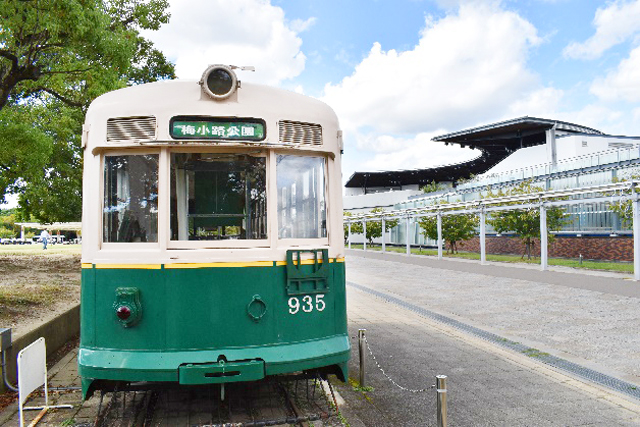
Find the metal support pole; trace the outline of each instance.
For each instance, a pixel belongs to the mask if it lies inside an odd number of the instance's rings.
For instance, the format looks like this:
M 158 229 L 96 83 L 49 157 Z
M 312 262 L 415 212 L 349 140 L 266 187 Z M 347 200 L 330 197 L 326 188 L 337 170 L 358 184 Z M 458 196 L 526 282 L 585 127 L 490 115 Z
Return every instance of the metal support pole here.
M 348 248 L 351 249 L 351 242 L 352 238 L 351 229 L 351 222 L 349 222 L 348 225 Z
M 407 255 L 411 255 L 410 248 L 410 238 L 409 234 L 410 228 L 410 217 L 407 217 L 406 222 L 406 253 Z
M 382 242 L 381 240 L 382 248 L 382 253 L 386 252 L 385 251 L 385 243 L 386 225 L 385 219 L 383 216 L 381 220 L 382 234 Z
M 443 248 L 442 235 L 442 216 L 440 212 L 438 212 L 437 215 L 437 233 L 438 259 L 441 260 L 443 259 L 443 253 L 442 246 Z
M 632 189 L 633 194 L 632 195 L 633 199 L 632 203 L 633 209 L 633 228 L 634 250 L 634 280 L 639 282 L 640 278 L 640 201 L 638 195 L 635 191 L 635 186 L 633 186 Z
M 540 236 L 541 266 L 541 270 L 544 271 L 548 270 L 548 246 L 547 223 L 547 215 L 546 208 L 542 203 L 540 206 Z
M 367 220 L 363 221 L 363 233 L 364 237 L 363 244 L 363 250 L 366 251 L 367 249 L 367 232 L 366 225 L 366 221 Z
M 436 375 L 437 401 L 437 427 L 447 427 L 447 392 L 446 383 L 447 375 Z
M 480 211 L 479 219 L 480 221 L 480 245 L 481 265 L 486 265 L 486 221 L 484 209 L 483 207 Z
M 360 373 L 359 371 L 360 377 L 360 387 L 365 387 L 365 364 L 366 360 L 365 345 L 366 345 L 365 340 L 365 333 L 366 329 L 359 329 L 358 333 L 359 343 L 359 351 Z

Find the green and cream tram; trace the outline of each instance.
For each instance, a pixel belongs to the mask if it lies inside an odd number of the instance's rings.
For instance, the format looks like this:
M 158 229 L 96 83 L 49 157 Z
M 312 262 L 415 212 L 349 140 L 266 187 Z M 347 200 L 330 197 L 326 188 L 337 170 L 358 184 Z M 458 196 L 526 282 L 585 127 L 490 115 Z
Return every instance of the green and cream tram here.
M 94 391 L 139 382 L 173 382 L 183 384 L 200 384 L 258 380 L 276 374 L 316 371 L 346 378 L 350 347 L 347 331 L 340 164 L 342 140 L 336 115 L 325 103 L 292 92 L 254 84 L 240 84 L 231 66 L 215 65 L 206 69 L 200 81 L 165 81 L 121 89 L 101 96 L 90 105 L 83 130 L 84 167 L 83 192 L 81 339 L 78 361 L 85 398 Z

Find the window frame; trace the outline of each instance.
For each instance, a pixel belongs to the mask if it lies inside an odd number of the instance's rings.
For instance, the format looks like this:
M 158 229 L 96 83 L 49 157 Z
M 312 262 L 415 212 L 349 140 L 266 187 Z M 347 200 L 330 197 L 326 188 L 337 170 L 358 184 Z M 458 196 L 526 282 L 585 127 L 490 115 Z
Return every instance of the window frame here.
M 203 146 L 177 147 L 173 146 L 152 148 L 121 149 L 104 151 L 100 154 L 99 185 L 100 196 L 99 201 L 99 248 L 106 251 L 133 250 L 159 250 L 232 249 L 261 249 L 282 250 L 294 247 L 328 247 L 330 243 L 332 218 L 331 179 L 330 175 L 332 158 L 331 153 L 316 151 L 279 149 L 271 147 L 236 147 L 207 145 Z M 267 217 L 267 239 L 223 240 L 200 240 L 196 241 L 180 240 L 171 240 L 170 219 L 171 211 L 171 156 L 175 153 L 200 153 L 243 154 L 256 153 L 265 158 L 266 177 Z M 105 189 L 104 170 L 107 156 L 123 156 L 127 155 L 159 155 L 158 174 L 158 242 L 104 242 L 104 225 Z M 287 155 L 305 157 L 315 157 L 324 159 L 324 186 L 327 236 L 317 238 L 279 238 L 278 198 L 276 160 L 276 155 Z
M 329 168 L 330 156 L 325 152 L 318 152 L 283 150 L 272 150 L 274 167 L 273 172 L 274 185 L 273 190 L 275 197 L 274 204 L 276 219 L 274 232 L 276 232 L 274 248 L 281 249 L 297 246 L 303 247 L 306 246 L 329 246 L 329 238 L 331 231 L 330 181 L 329 172 Z M 324 159 L 323 166 L 326 221 L 326 226 L 327 232 L 325 237 L 313 238 L 280 238 L 278 234 L 279 225 L 277 211 L 278 198 L 279 196 L 277 186 L 277 170 L 276 155 L 289 155 L 303 157 L 314 157 Z
M 239 248 L 270 248 L 270 237 L 272 230 L 272 226 L 270 216 L 270 206 L 271 202 L 270 191 L 270 179 L 269 175 L 270 165 L 270 160 L 269 149 L 265 147 L 238 148 L 225 146 L 217 147 L 207 146 L 200 147 L 178 148 L 172 147 L 167 150 L 167 163 L 166 172 L 167 186 L 167 197 L 166 216 L 167 214 L 166 233 L 167 249 L 173 250 L 178 249 Z M 258 154 L 265 159 L 265 174 L 267 229 L 267 237 L 264 239 L 236 239 L 214 240 L 171 240 L 170 222 L 171 208 L 170 204 L 171 192 L 171 154 L 192 153 L 235 154 L 241 155 L 246 154 Z
M 163 214 L 162 175 L 162 160 L 163 155 L 161 149 L 152 149 L 134 150 L 128 149 L 126 150 L 111 150 L 101 153 L 99 175 L 100 208 L 99 212 L 100 216 L 99 241 L 100 248 L 105 250 L 123 248 L 132 248 L 131 244 L 137 249 L 157 249 L 162 246 L 163 234 L 161 226 L 162 221 L 161 218 Z M 105 206 L 105 186 L 106 188 L 105 176 L 106 158 L 120 156 L 134 156 L 137 155 L 158 155 L 158 196 L 157 207 L 158 211 L 157 226 L 157 234 L 158 238 L 156 242 L 106 242 L 104 230 L 105 224 L 104 212 Z

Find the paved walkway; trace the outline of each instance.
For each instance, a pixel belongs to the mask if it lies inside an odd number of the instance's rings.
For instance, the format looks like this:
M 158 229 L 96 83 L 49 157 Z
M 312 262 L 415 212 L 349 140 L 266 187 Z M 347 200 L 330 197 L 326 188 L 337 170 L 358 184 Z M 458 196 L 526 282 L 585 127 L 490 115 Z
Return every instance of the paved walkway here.
M 412 389 L 422 389 L 433 385 L 435 375 L 447 375 L 448 426 L 461 426 L 640 426 L 640 402 L 568 377 L 527 356 L 502 349 L 367 293 L 348 286 L 349 327 L 353 345 L 350 373 L 352 386 L 358 378 L 357 329 L 365 328 L 368 341 L 377 360 L 387 374 L 402 386 Z M 338 386 L 339 393 L 347 401 L 342 411 L 351 426 L 436 426 L 436 390 L 418 393 L 401 390 L 389 381 L 368 356 L 366 374 L 366 385 L 374 388 L 372 392 L 361 392 L 351 386 Z M 348 255 L 348 269 L 357 269 L 363 260 Z M 395 266 L 384 264 L 390 270 Z M 371 274 L 378 274 L 376 268 Z
M 356 337 L 358 327 L 366 328 L 368 339 L 383 368 L 400 383 L 412 388 L 422 388 L 438 374 L 449 375 L 450 425 L 523 425 L 527 426 L 640 425 L 640 408 L 638 400 L 567 375 L 538 361 L 537 354 L 520 354 L 487 342 L 406 309 L 407 305 L 438 313 L 444 317 L 495 333 L 508 341 L 519 342 L 596 370 L 638 384 L 639 349 L 637 333 L 640 322 L 638 314 L 640 299 L 621 295 L 636 292 L 637 283 L 610 275 L 546 272 L 502 266 L 482 266 L 477 263 L 446 261 L 390 254 L 386 255 L 350 250 L 347 255 L 347 272 L 351 336 Z M 435 418 L 435 395 L 431 393 L 414 394 L 396 390 L 368 360 L 372 384 L 377 389 L 366 400 L 354 398 L 354 390 L 342 389 L 349 406 L 366 425 L 433 425 Z M 351 378 L 358 378 L 357 353 L 353 353 Z M 535 277 L 538 281 L 515 278 L 511 276 Z
M 640 283 L 620 277 L 595 273 L 587 274 L 549 271 L 545 272 L 524 268 L 444 260 L 423 257 L 355 251 L 349 251 L 347 258 L 347 280 L 394 296 L 437 313 L 568 360 L 640 386 Z

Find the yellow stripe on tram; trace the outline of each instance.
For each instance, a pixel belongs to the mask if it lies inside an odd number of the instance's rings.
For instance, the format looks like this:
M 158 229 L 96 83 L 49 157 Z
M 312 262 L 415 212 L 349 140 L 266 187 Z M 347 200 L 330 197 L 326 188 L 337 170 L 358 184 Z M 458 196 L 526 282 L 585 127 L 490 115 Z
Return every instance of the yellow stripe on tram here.
M 205 263 L 183 263 L 165 264 L 165 269 L 180 269 L 205 268 L 228 267 L 273 267 L 273 261 L 255 261 L 253 262 L 227 262 Z
M 157 270 L 161 269 L 162 265 L 160 264 L 96 264 L 95 267 L 97 269 L 146 269 Z
M 329 258 L 329 263 L 339 262 L 344 263 L 346 259 L 342 258 Z M 305 260 L 302 260 L 302 265 L 314 265 L 315 263 L 314 259 L 309 259 Z M 279 261 L 275 264 L 278 266 L 286 266 L 288 262 L 284 261 Z M 322 258 L 318 259 L 318 263 L 323 263 L 323 262 Z M 298 265 L 297 259 L 295 262 L 294 260 L 294 265 Z
M 203 263 L 180 263 L 164 264 L 164 269 L 186 269 L 209 268 L 216 268 L 263 267 L 273 267 L 273 261 L 255 261 L 251 262 L 225 262 Z M 95 264 L 95 269 L 162 269 L 162 264 Z M 346 258 L 330 258 L 329 263 L 344 263 Z M 301 262 L 302 265 L 312 265 L 316 263 L 312 258 Z M 82 263 L 82 268 L 90 269 L 94 268 L 94 264 L 88 263 Z M 287 261 L 277 261 L 275 266 L 287 266 Z M 322 258 L 317 261 L 322 264 Z M 293 264 L 298 265 L 297 261 Z

